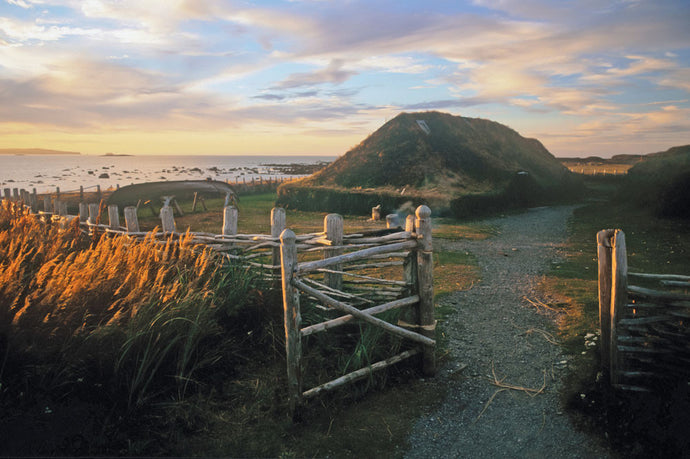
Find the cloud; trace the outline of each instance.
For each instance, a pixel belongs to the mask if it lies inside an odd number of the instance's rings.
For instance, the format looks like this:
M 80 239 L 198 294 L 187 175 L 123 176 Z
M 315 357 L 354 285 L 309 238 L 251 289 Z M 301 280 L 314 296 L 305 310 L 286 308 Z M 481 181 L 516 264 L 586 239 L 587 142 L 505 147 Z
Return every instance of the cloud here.
M 609 128 L 617 123 L 643 133 L 643 126 L 672 131 L 685 124 L 679 117 L 688 106 L 690 72 L 688 57 L 690 3 L 664 0 L 656 2 L 622 1 L 603 4 L 594 0 L 555 2 L 544 0 L 478 0 L 469 6 L 455 2 L 395 5 L 391 2 L 335 2 L 299 1 L 267 4 L 222 0 L 117 0 L 7 0 L 17 14 L 0 17 L 0 89 L 15 106 L 0 109 L 4 122 L 22 121 L 71 127 L 98 124 L 122 129 L 143 126 L 196 129 L 200 126 L 239 126 L 251 122 L 294 129 L 299 123 L 334 132 L 340 128 L 324 126 L 330 119 L 366 134 L 396 110 L 461 110 L 488 117 L 510 113 L 504 124 L 532 122 L 531 132 L 545 131 L 540 125 L 555 126 L 554 120 L 570 119 L 568 126 L 579 126 L 572 135 L 607 135 L 584 121 L 596 121 Z M 568 130 L 563 125 L 545 133 L 556 139 Z M 640 108 L 659 100 L 681 101 L 653 107 Z M 630 106 L 633 99 L 638 115 Z
M 289 76 L 289 77 L 275 85 L 275 89 L 289 89 L 301 87 L 318 85 L 326 83 L 339 84 L 344 82 L 358 73 L 353 71 L 344 69 L 344 62 L 339 59 L 334 59 L 329 63 L 327 67 L 312 72 L 296 73 Z
M 27 9 L 31 8 L 32 6 L 29 2 L 22 0 L 6 0 L 9 4 L 18 6 L 22 8 Z

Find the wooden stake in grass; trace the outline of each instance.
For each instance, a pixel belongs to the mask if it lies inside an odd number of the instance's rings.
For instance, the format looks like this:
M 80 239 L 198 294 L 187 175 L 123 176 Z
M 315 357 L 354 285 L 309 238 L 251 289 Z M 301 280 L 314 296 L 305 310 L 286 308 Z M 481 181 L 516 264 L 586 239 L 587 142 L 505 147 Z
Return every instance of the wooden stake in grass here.
M 172 207 L 168 206 L 163 206 L 160 211 L 160 216 L 162 225 L 162 229 L 164 233 L 171 233 L 175 231 L 175 224 Z
M 238 209 L 233 206 L 224 206 L 224 212 L 222 234 L 226 236 L 236 235 L 238 230 Z
M 601 337 L 600 341 L 601 361 L 601 367 L 604 373 L 608 374 L 610 367 L 611 318 L 610 313 L 611 297 L 612 275 L 611 267 L 612 263 L 612 253 L 611 238 L 614 232 L 611 228 L 597 232 L 598 281 L 599 318 Z
M 140 231 L 138 221 L 137 212 L 137 208 L 133 206 L 127 206 L 124 210 L 125 221 L 128 233 L 136 233 Z
M 302 359 L 301 328 L 301 318 L 299 292 L 293 284 L 297 259 L 296 236 L 290 229 L 285 229 L 280 236 L 281 244 L 280 250 L 281 254 L 282 284 L 284 315 L 284 322 L 286 341 L 286 350 L 289 406 L 293 417 L 302 401 L 302 378 L 301 363 Z
M 108 207 L 109 225 L 110 229 L 119 230 L 120 225 L 119 218 L 119 211 L 117 205 L 109 205 Z
M 421 333 L 431 339 L 435 338 L 435 315 L 434 306 L 433 273 L 432 231 L 431 220 L 431 211 L 429 207 L 422 205 L 417 208 L 416 213 L 417 218 L 415 224 L 417 231 L 419 247 L 417 251 L 417 271 L 418 293 L 420 298 L 419 309 L 419 316 Z M 427 375 L 432 375 L 436 373 L 435 346 L 425 346 L 423 357 L 423 372 Z
M 286 212 L 284 208 L 276 207 L 271 210 L 271 235 L 274 239 L 280 237 L 283 231 L 286 227 Z M 275 267 L 281 263 L 281 257 L 280 248 L 277 247 L 273 249 L 272 263 Z
M 344 230 L 343 217 L 338 214 L 329 214 L 324 217 L 324 232 L 326 237 L 334 248 L 325 249 L 323 257 L 328 258 L 342 254 L 342 248 L 337 247 L 342 245 L 343 241 L 343 234 Z M 338 273 L 324 273 L 324 283 L 333 289 L 342 290 L 343 275 Z M 341 265 L 335 265 L 332 270 L 341 271 Z
M 613 237 L 612 243 L 613 247 L 612 254 L 612 275 L 611 292 L 610 315 L 610 380 L 612 385 L 616 385 L 620 383 L 620 377 L 619 372 L 623 369 L 622 356 L 618 351 L 618 341 L 617 337 L 618 323 L 622 315 L 627 302 L 627 258 L 625 236 L 622 230 L 616 230 Z

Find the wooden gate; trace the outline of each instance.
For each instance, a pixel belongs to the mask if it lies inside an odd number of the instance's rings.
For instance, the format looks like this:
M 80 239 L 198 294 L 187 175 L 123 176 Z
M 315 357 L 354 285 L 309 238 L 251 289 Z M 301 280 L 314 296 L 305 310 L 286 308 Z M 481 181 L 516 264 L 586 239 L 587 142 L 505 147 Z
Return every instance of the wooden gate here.
M 625 236 L 622 230 L 602 230 L 597 234 L 599 275 L 599 310 L 601 333 L 601 354 L 602 370 L 609 375 L 612 386 L 619 389 L 635 391 L 663 390 L 670 383 L 690 380 L 690 288 L 690 276 L 669 274 L 648 274 L 628 272 Z M 628 278 L 634 278 L 637 282 L 649 284 L 649 286 L 629 285 Z
M 416 217 L 408 217 L 405 230 L 383 236 L 369 237 L 358 235 L 340 237 L 336 231 L 329 231 L 329 226 L 342 229 L 342 218 L 335 214 L 328 216 L 325 223 L 329 247 L 323 259 L 298 262 L 296 236 L 289 228 L 281 233 L 281 261 L 287 360 L 288 386 L 290 406 L 293 412 L 304 400 L 347 383 L 367 377 L 372 372 L 382 369 L 418 354 L 422 355 L 422 369 L 425 374 L 433 374 L 435 370 L 435 326 L 433 296 L 433 270 L 430 208 L 421 205 L 416 211 Z M 302 338 L 343 325 L 354 320 L 360 320 L 417 344 L 413 348 L 305 391 L 302 376 Z M 344 315 L 303 328 L 300 301 L 305 295 Z M 401 265 L 403 272 L 403 281 L 385 279 L 356 273 L 368 267 Z M 380 300 L 379 304 L 371 305 L 372 301 L 363 309 L 354 305 L 355 300 L 364 298 L 363 285 L 375 285 L 376 294 L 389 293 L 390 301 Z M 411 308 L 401 321 L 394 325 L 375 316 L 388 310 L 405 307 Z M 323 273 L 323 281 L 318 281 L 307 276 L 314 273 Z M 402 258 L 401 262 L 389 261 L 395 258 Z M 349 247 L 357 250 L 344 253 Z

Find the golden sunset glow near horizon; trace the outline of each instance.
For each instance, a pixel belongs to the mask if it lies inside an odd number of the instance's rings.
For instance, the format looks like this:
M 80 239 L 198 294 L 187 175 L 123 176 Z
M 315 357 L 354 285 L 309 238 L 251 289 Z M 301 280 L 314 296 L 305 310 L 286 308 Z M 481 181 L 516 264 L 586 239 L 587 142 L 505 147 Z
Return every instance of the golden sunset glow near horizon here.
M 116 0 L 4 0 L 0 7 L 1 148 L 39 148 L 76 151 L 86 154 L 231 154 L 341 155 L 398 113 L 431 110 L 494 120 L 542 142 L 555 157 L 651 153 L 690 142 L 690 2 L 626 0 L 607 2 L 587 0 L 561 1 L 532 0 L 472 1 L 336 1 Z

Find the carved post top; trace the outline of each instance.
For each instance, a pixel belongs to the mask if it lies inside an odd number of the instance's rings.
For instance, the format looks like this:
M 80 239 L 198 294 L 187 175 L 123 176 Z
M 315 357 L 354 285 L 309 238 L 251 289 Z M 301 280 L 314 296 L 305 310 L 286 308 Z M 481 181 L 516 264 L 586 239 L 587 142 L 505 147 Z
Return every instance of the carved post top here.
M 424 205 L 420 205 L 416 210 L 415 214 L 416 214 L 417 218 L 422 219 L 426 219 L 430 218 L 431 214 L 431 210 L 428 206 Z
M 612 247 L 611 242 L 611 238 L 613 237 L 616 230 L 612 229 L 607 229 L 597 232 L 597 244 L 606 247 Z
M 339 214 L 334 213 L 324 216 L 324 232 L 326 233 L 326 237 L 336 242 L 341 243 L 343 238 L 343 232 L 344 228 L 343 217 Z
M 421 250 L 426 251 L 432 251 L 432 238 L 431 213 L 430 208 L 424 205 L 422 205 L 417 208 L 416 213 L 417 218 L 416 221 L 416 229 L 418 236 L 418 240 L 421 244 Z
M 296 240 L 296 235 L 291 229 L 287 228 L 280 233 L 280 239 L 282 243 L 294 243 Z
M 343 218 L 340 214 L 334 213 L 329 213 L 331 214 L 327 214 L 324 218 L 324 229 L 327 222 L 334 221 L 339 221 L 343 220 Z

